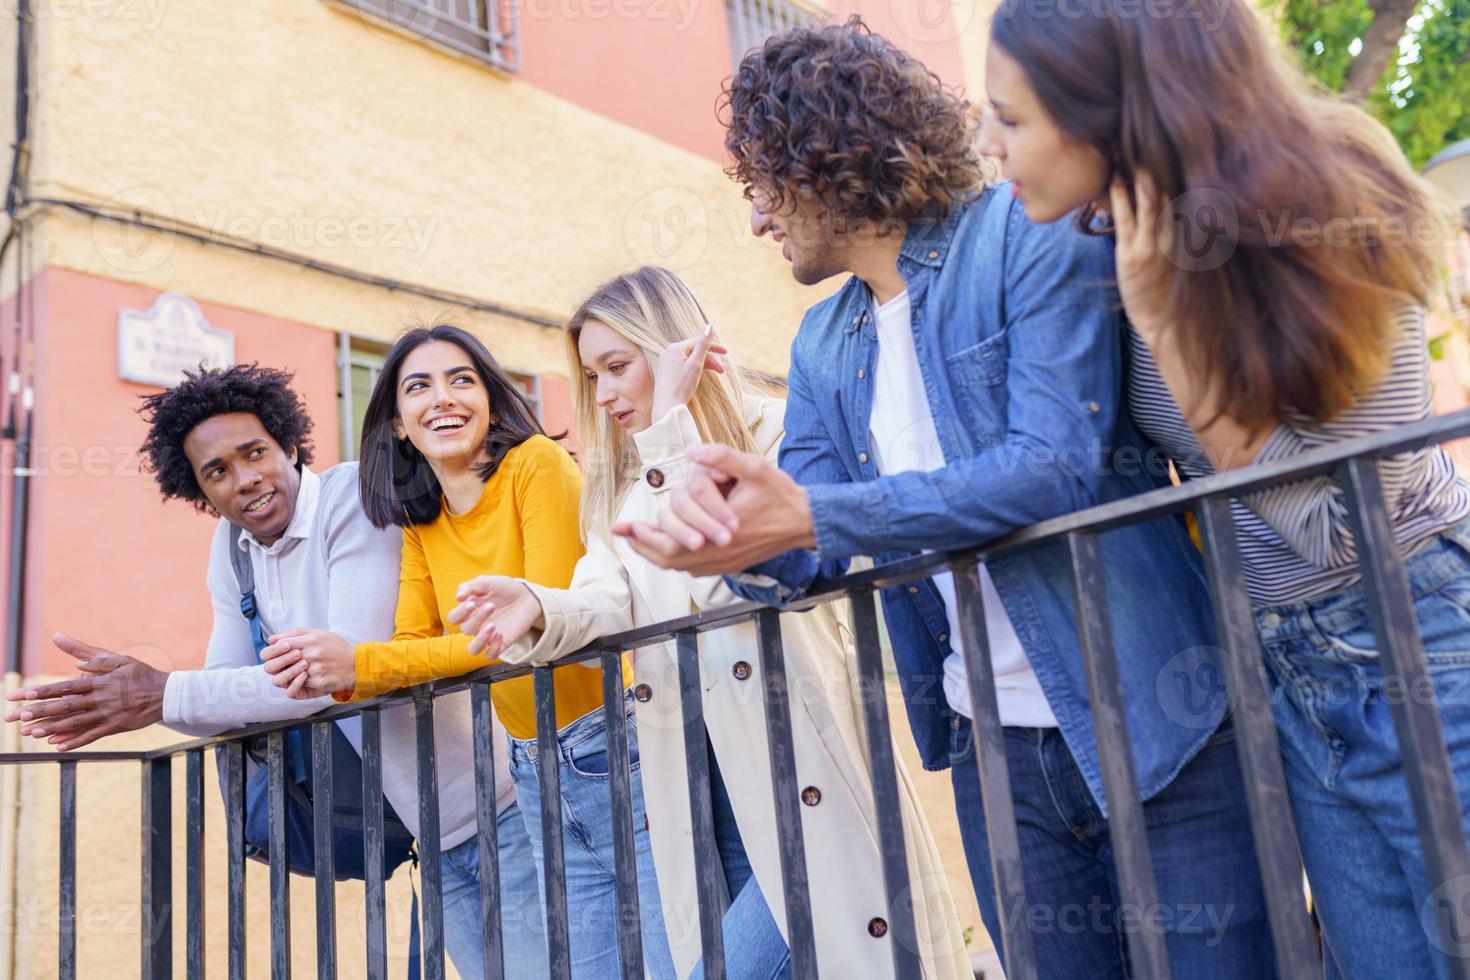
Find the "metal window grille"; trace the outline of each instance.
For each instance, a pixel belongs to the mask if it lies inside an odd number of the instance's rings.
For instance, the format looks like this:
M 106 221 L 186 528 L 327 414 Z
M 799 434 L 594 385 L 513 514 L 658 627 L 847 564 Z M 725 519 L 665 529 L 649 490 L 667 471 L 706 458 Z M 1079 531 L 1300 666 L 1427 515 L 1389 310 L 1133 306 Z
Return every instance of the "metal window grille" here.
M 508 71 L 520 71 L 520 52 L 518 26 L 519 0 L 334 0 L 338 3 L 362 12 L 403 32 Z
M 773 35 L 800 27 L 813 27 L 821 25 L 826 19 L 823 14 L 809 7 L 787 0 L 726 0 L 732 58 L 732 64 L 737 67 L 747 53 Z

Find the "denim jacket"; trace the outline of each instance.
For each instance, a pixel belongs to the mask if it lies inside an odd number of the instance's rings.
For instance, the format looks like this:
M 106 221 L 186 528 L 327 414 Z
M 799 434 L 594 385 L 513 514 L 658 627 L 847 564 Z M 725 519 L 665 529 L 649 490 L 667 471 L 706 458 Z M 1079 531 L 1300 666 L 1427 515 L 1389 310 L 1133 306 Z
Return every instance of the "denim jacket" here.
M 901 251 L 898 267 L 908 286 L 917 355 L 946 465 L 938 470 L 879 476 L 868 446 L 876 340 L 871 291 L 856 276 L 806 314 L 792 348 L 781 467 L 807 489 L 818 548 L 788 552 L 729 579 L 744 597 L 776 605 L 791 601 L 820 580 L 841 575 L 854 554 L 887 563 L 927 550 L 951 550 L 981 544 L 1037 522 L 1166 485 L 1168 472 L 1125 415 L 1122 393 L 1124 342 L 1109 242 L 1077 233 L 1067 222 L 1031 224 L 1004 184 L 939 220 L 913 223 Z M 1200 560 L 1181 519 L 1166 518 L 1100 533 L 1112 633 L 1119 662 L 1139 789 L 1146 799 L 1165 787 L 1219 726 L 1227 704 L 1214 660 L 1212 617 Z M 1082 774 L 1099 805 L 1106 809 L 1077 629 L 1068 549 L 1058 542 L 991 559 L 987 567 Z M 947 617 L 937 590 L 927 582 L 882 591 L 882 603 L 913 733 L 926 769 L 946 768 L 953 713 L 943 694 L 942 662 L 950 650 Z

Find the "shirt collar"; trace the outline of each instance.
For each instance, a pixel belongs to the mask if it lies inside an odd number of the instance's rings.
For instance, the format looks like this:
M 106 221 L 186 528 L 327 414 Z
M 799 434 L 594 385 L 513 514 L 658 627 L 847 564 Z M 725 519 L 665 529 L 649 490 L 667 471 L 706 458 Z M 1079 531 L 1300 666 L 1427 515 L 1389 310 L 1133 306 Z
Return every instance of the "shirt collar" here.
M 279 540 L 269 548 L 264 545 L 250 532 L 240 534 L 237 545 L 243 550 L 251 545 L 268 551 L 275 548 L 288 539 L 305 539 L 310 535 L 320 494 L 320 477 L 304 465 L 300 470 L 300 482 L 291 520 Z
M 966 203 L 956 203 L 950 207 L 944 218 L 921 217 L 910 223 L 904 244 L 899 255 L 909 260 L 935 268 L 942 267 L 958 224 L 967 207 Z
M 968 206 L 968 201 L 952 205 L 944 219 L 921 217 L 910 223 L 900 253 L 900 258 L 924 266 L 937 269 L 942 267 L 950 249 L 956 229 Z M 871 309 L 864 309 L 851 315 L 845 329 L 847 333 L 855 332 L 871 319 Z M 854 276 L 849 281 L 849 285 L 857 285 L 871 302 L 871 292 Z

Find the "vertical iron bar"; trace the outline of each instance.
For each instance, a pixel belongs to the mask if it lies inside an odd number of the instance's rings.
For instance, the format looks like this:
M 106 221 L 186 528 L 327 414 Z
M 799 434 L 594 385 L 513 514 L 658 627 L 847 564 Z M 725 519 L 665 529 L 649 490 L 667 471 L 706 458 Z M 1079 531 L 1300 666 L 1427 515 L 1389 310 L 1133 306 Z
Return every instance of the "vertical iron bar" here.
M 1158 893 L 1150 856 L 1142 802 L 1138 791 L 1122 687 L 1113 645 L 1100 545 L 1094 532 L 1076 530 L 1068 535 L 1078 621 L 1078 634 L 1088 682 L 1099 759 L 1108 809 L 1109 828 L 1123 911 L 1130 908 L 1138 914 L 1140 927 L 1127 930 L 1128 949 L 1133 970 L 1138 976 L 1167 980 L 1171 976 L 1163 931 L 1147 927 L 1149 910 L 1158 907 Z
M 555 980 L 570 980 L 570 948 L 560 784 L 558 733 L 553 672 L 551 668 L 539 667 L 534 670 L 534 694 L 536 717 L 536 737 L 543 852 L 543 877 L 550 979 Z
M 366 708 L 361 713 L 361 747 L 362 759 L 365 890 L 364 895 L 366 927 L 365 969 L 369 980 L 387 980 L 385 891 L 384 868 L 385 855 L 380 710 L 376 708 Z
M 143 844 L 142 911 L 143 915 L 142 976 L 145 980 L 170 980 L 172 947 L 171 758 L 148 759 L 142 763 L 143 787 Z
M 816 980 L 818 973 L 810 896 L 792 730 L 790 698 L 779 612 L 767 609 L 758 615 L 760 668 L 765 694 L 764 705 L 778 841 L 781 863 L 792 972 L 794 976 Z
M 290 954 L 290 885 L 287 859 L 288 831 L 286 816 L 286 798 L 288 774 L 288 763 L 285 751 L 285 731 L 276 730 L 267 734 L 267 750 L 269 827 L 268 840 L 270 880 L 271 964 L 272 980 L 289 980 L 291 971 Z
M 1428 873 L 1440 941 L 1451 978 L 1470 978 L 1470 960 L 1464 954 L 1470 930 L 1470 863 L 1461 806 L 1435 699 L 1414 696 L 1388 698 Z M 1433 692 L 1406 570 L 1395 543 L 1377 463 L 1357 457 L 1342 464 L 1338 477 L 1345 493 L 1373 629 L 1380 656 L 1384 688 L 1410 692 Z
M 953 565 L 961 645 L 966 665 L 972 713 L 972 735 L 979 778 L 992 874 L 1001 928 L 1007 976 L 1013 980 L 1035 980 L 1039 975 L 1030 917 L 1027 913 L 1024 869 L 1008 767 L 1004 729 L 1000 721 L 978 563 L 970 559 Z
M 204 974 L 205 874 L 204 827 L 204 791 L 203 750 L 194 750 L 186 753 L 185 791 L 186 795 L 186 975 L 189 980 L 202 980 Z
M 245 897 L 245 848 L 244 841 L 245 793 L 244 789 L 245 747 L 242 741 L 232 741 L 222 745 L 217 749 L 224 757 L 224 784 L 223 788 L 226 836 L 228 980 L 246 980 L 245 929 L 246 902 Z
M 76 980 L 76 762 L 63 760 L 60 765 L 60 837 L 59 844 L 58 973 L 61 980 Z
M 702 708 L 702 687 L 697 634 L 683 631 L 677 635 L 677 657 L 685 754 L 689 793 L 704 974 L 705 980 L 725 980 L 726 974 L 722 924 L 723 907 L 720 884 L 724 877 L 715 836 L 707 738 Z
M 316 908 L 317 971 L 320 980 L 333 980 L 336 976 L 335 883 L 332 745 L 334 723 L 330 721 L 312 723 L 313 856 Z
M 471 695 L 478 838 L 478 857 L 484 965 L 484 980 L 503 980 L 504 968 L 499 860 L 497 788 L 494 761 L 492 710 L 489 683 L 480 682 L 471 685 Z
M 895 976 L 901 980 L 919 980 L 921 972 L 899 792 L 888 714 L 887 695 L 873 589 L 867 588 L 849 593 L 856 637 L 860 697 L 864 715 L 887 900 L 888 917 L 879 931 L 878 920 L 869 921 L 869 935 L 889 934 Z
M 1216 623 L 1222 647 L 1227 687 L 1258 864 L 1261 871 L 1277 966 L 1283 977 L 1321 975 L 1322 968 L 1301 888 L 1301 858 L 1296 840 L 1259 637 L 1248 596 L 1229 498 L 1207 498 L 1197 503 L 1196 510 Z
M 614 846 L 615 882 L 618 910 L 619 956 L 624 980 L 638 980 L 644 976 L 644 964 L 641 946 L 641 927 L 632 789 L 631 754 L 627 724 L 622 654 L 617 651 L 601 655 L 601 666 L 609 773 L 611 820 Z
M 422 910 L 424 947 L 424 975 L 427 980 L 444 980 L 445 966 L 440 828 L 433 698 L 426 693 L 414 696 L 420 824 L 418 843 L 422 856 L 421 872 L 424 892 Z

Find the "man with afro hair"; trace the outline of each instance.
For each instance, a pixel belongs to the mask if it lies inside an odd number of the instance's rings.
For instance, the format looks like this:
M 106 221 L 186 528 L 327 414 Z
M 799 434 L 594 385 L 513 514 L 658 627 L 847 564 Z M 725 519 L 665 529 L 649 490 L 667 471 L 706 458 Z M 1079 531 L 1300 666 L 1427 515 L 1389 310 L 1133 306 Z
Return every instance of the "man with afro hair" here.
M 310 470 L 312 422 L 286 372 L 253 364 L 189 372 L 179 385 L 145 398 L 140 412 L 151 426 L 141 448 L 146 470 L 152 472 L 163 497 L 186 500 L 201 512 L 219 517 L 206 576 L 214 617 L 202 670 L 161 671 L 136 659 L 57 633 L 52 641 L 77 661 L 79 676 L 8 694 L 9 701 L 29 702 L 6 713 L 27 734 L 68 752 L 104 736 L 161 723 L 186 734 L 204 737 L 251 724 L 302 718 L 334 703 L 330 697 L 295 701 L 273 683 L 260 663 L 232 557 L 233 548 L 249 555 L 262 634 L 294 627 L 327 628 L 354 643 L 393 636 L 402 539 L 398 527 L 374 528 L 361 506 L 357 462 L 342 463 L 318 474 Z M 477 848 L 471 712 L 467 692 L 438 698 L 435 719 L 446 945 L 456 964 L 480 948 L 478 871 L 463 852 Z M 497 757 L 499 868 L 503 903 L 509 910 L 539 909 L 535 866 L 502 752 Z M 418 836 L 416 741 L 411 705 L 396 705 L 382 710 L 383 792 L 410 830 Z M 535 916 L 505 927 L 507 961 L 516 976 L 544 975 L 546 952 Z M 360 727 L 355 717 L 337 723 L 356 747 Z M 494 720 L 492 739 L 505 739 Z

